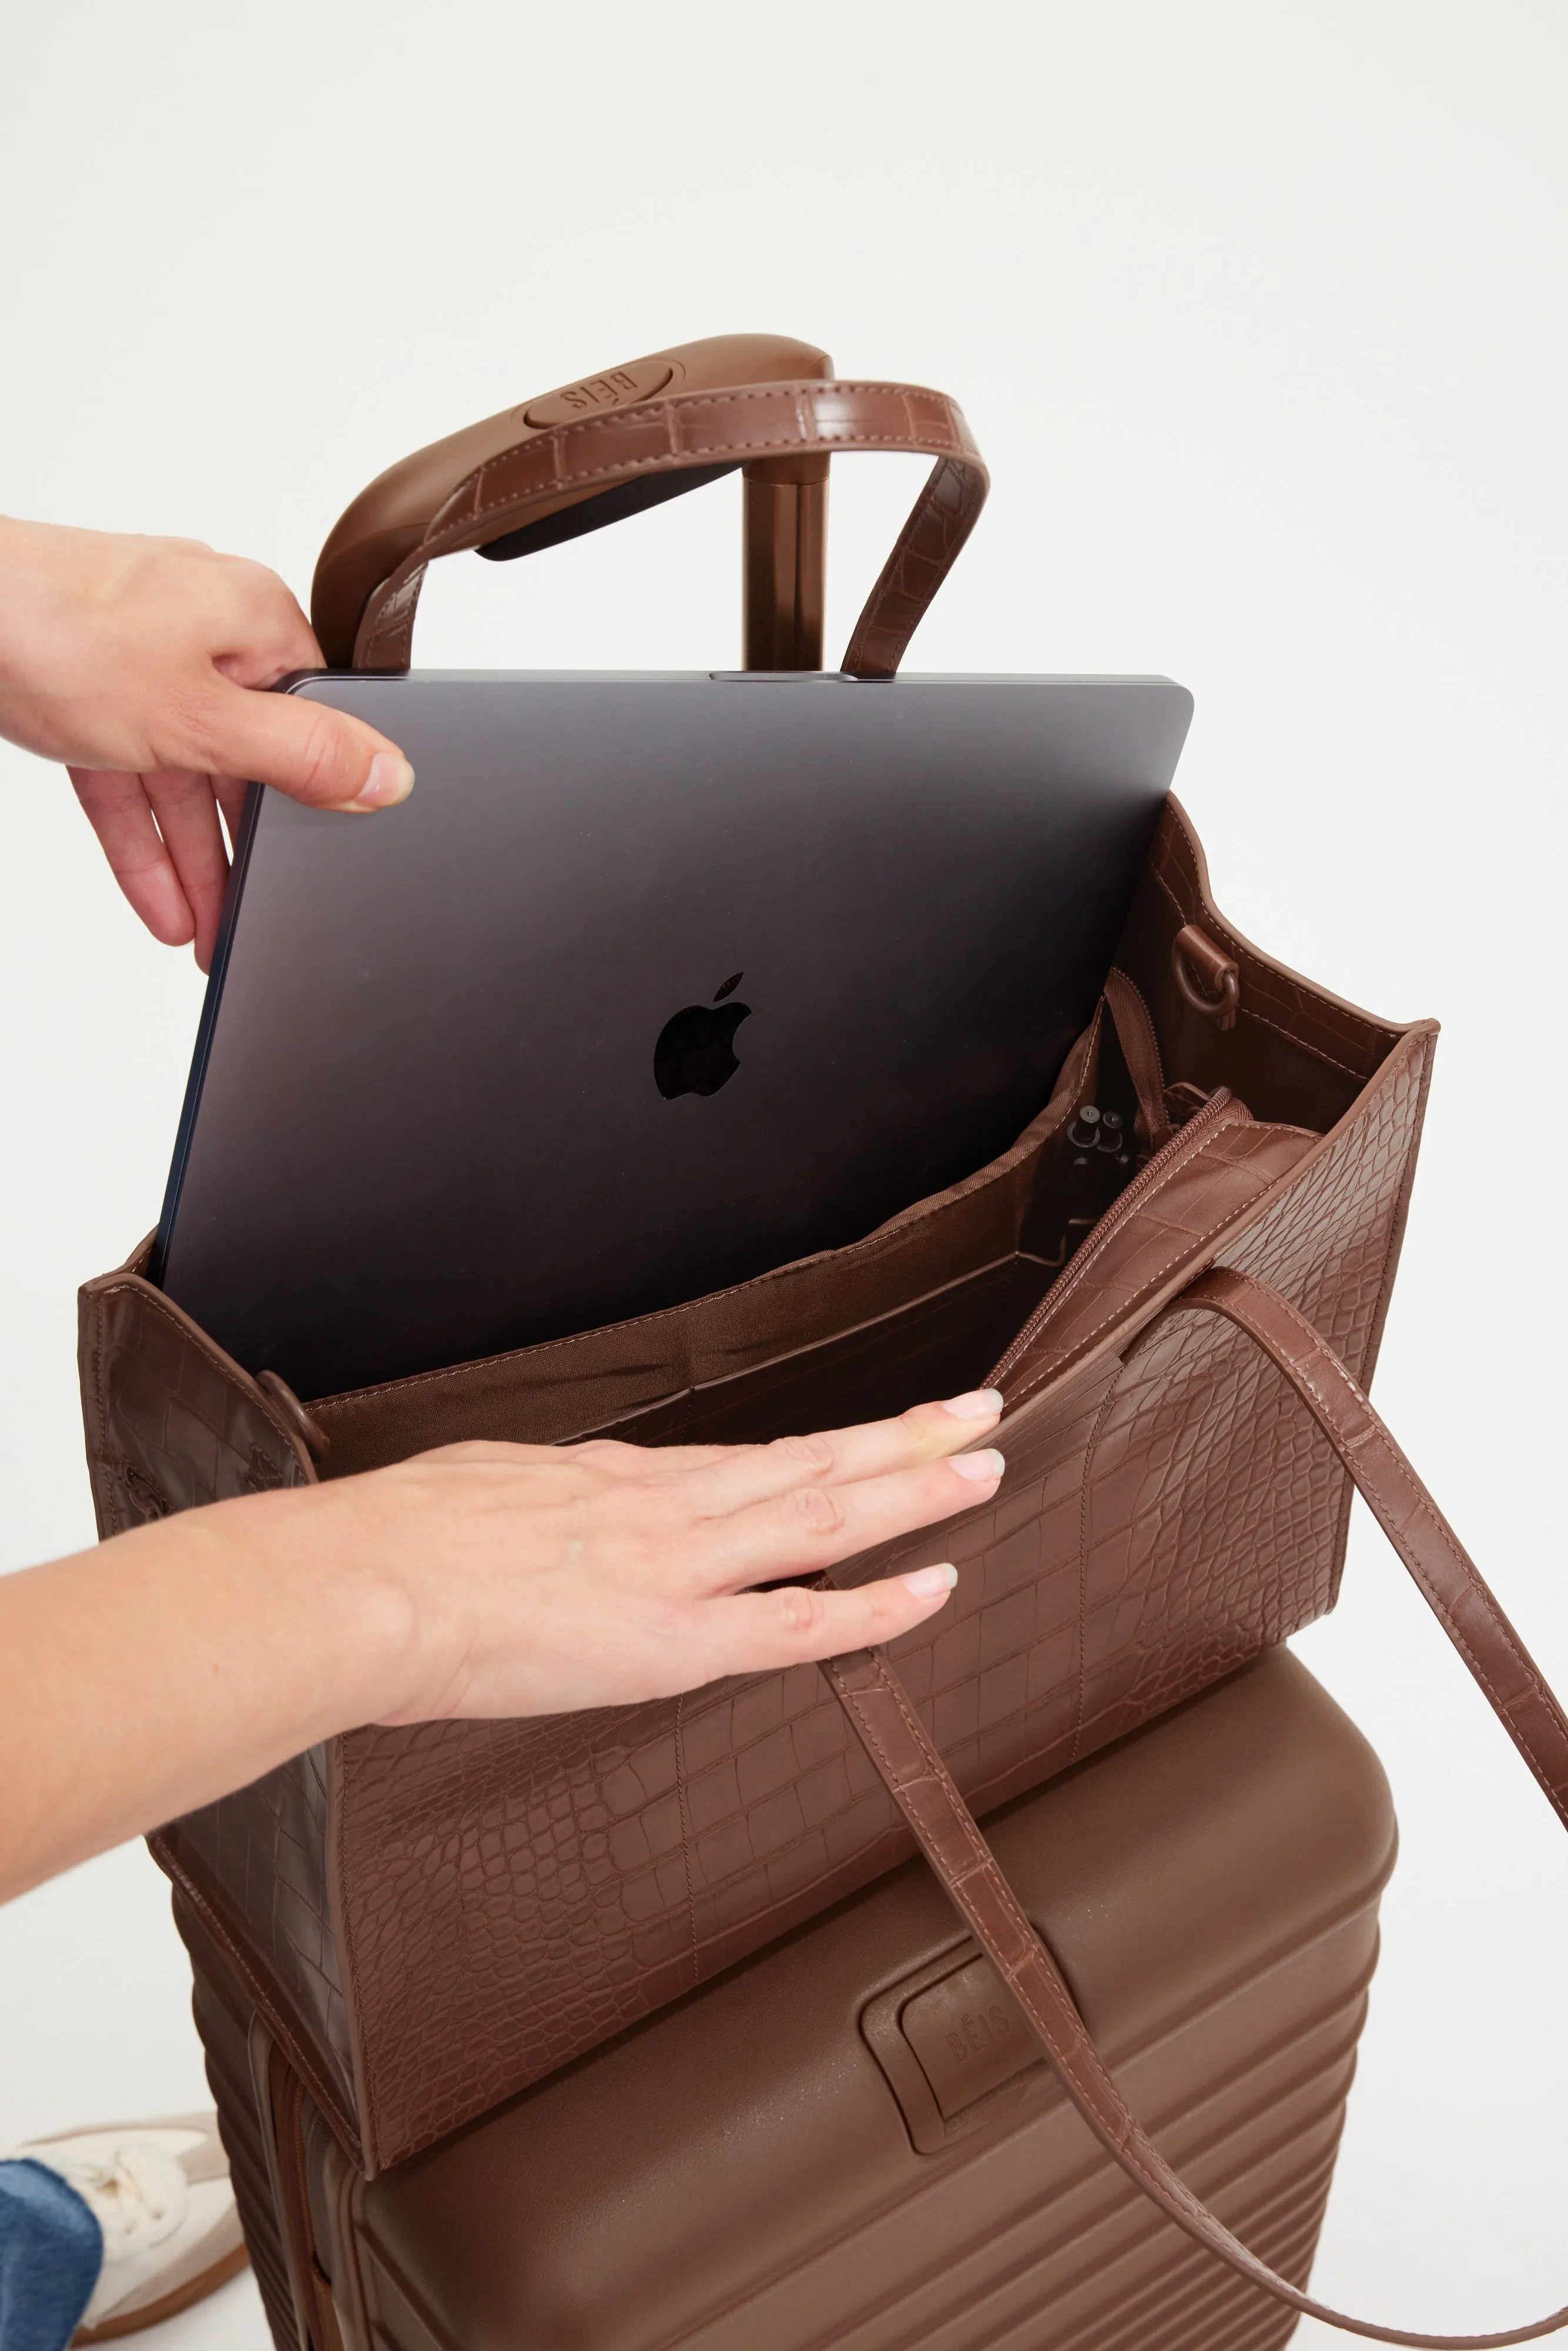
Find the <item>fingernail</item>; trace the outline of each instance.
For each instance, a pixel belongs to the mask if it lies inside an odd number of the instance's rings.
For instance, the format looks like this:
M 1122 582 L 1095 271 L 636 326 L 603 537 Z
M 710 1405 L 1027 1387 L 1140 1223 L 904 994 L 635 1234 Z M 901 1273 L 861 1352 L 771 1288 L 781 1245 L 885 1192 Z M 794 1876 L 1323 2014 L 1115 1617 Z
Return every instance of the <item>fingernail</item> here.
M 912 1594 L 920 1598 L 936 1596 L 951 1591 L 957 1580 L 957 1569 L 950 1563 L 926 1567 L 905 1574 L 902 1580 Z
M 951 1466 L 957 1474 L 970 1481 L 993 1483 L 999 1479 L 1005 1468 L 1004 1457 L 996 1448 L 988 1448 L 977 1452 L 956 1455 L 951 1458 Z
M 947 1401 L 943 1407 L 953 1416 L 967 1420 L 996 1416 L 1002 1409 L 1004 1401 L 1001 1392 L 988 1388 L 967 1394 Z
M 414 773 L 407 760 L 396 753 L 383 752 L 374 756 L 365 784 L 354 800 L 348 804 L 352 810 L 368 811 L 395 805 L 407 798 L 414 784 Z

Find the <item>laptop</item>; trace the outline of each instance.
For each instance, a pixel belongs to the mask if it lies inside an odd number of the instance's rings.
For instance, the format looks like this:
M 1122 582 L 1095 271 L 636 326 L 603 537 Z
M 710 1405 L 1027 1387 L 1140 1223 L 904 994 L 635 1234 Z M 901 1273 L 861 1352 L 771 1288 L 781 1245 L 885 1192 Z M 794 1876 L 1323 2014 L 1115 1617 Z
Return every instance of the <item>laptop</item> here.
M 153 1279 L 248 1371 L 275 1370 L 313 1399 L 640 1316 L 852 1240 L 1003 1152 L 1045 1103 L 1067 1050 L 1092 1014 L 1187 729 L 1192 697 L 1166 679 L 904 675 L 873 683 L 833 674 L 307 674 L 287 689 L 359 715 L 405 749 L 419 778 L 407 802 L 369 818 L 309 810 L 257 786 L 247 799 L 159 1231 Z

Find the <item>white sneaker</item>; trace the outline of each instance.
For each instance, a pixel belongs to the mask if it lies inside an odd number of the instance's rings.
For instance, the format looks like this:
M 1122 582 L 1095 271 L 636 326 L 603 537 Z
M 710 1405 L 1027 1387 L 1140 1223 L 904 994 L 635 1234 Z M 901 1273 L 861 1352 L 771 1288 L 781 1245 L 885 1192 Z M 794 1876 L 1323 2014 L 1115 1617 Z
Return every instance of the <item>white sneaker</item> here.
M 103 2268 L 72 2343 L 100 2343 L 157 2323 L 203 2298 L 243 2268 L 246 2254 L 215 2116 L 211 2113 L 67 2134 L 30 2143 L 14 2151 L 57 2172 L 84 2199 L 99 2222 L 104 2241 Z

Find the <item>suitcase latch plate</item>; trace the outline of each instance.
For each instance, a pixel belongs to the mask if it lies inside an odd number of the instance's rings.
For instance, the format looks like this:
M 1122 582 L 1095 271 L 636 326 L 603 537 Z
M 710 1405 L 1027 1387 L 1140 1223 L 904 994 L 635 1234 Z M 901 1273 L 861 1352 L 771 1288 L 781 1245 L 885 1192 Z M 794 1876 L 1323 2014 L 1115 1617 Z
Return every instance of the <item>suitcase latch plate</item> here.
M 934 2155 L 1016 2103 L 1046 2064 L 1020 2010 L 991 1963 L 972 1940 L 967 1940 L 869 2001 L 861 2017 L 862 2034 L 893 2091 L 916 2151 Z

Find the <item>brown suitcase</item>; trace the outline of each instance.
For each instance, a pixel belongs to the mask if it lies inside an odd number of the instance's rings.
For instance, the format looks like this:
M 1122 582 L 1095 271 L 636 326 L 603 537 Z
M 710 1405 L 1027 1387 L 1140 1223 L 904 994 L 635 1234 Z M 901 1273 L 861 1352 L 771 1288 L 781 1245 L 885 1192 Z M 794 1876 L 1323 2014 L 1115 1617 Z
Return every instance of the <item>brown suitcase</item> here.
M 1287 2342 L 1297 2318 L 1166 2224 L 1083 2130 L 988 1962 L 960 1937 L 942 1888 L 918 1860 L 441 2144 L 368 2181 L 346 2158 L 189 1906 L 176 1905 L 195 1969 L 197 2012 L 259 2278 L 281 2351 L 1258 2351 Z M 1301 1666 L 1281 1649 L 991 1818 L 992 1845 L 1062 1964 L 1133 2104 L 1200 2194 L 1287 2277 L 1306 2283 L 1327 2193 L 1376 1949 L 1378 1897 L 1395 1854 L 1387 1784 L 1368 1745 Z

